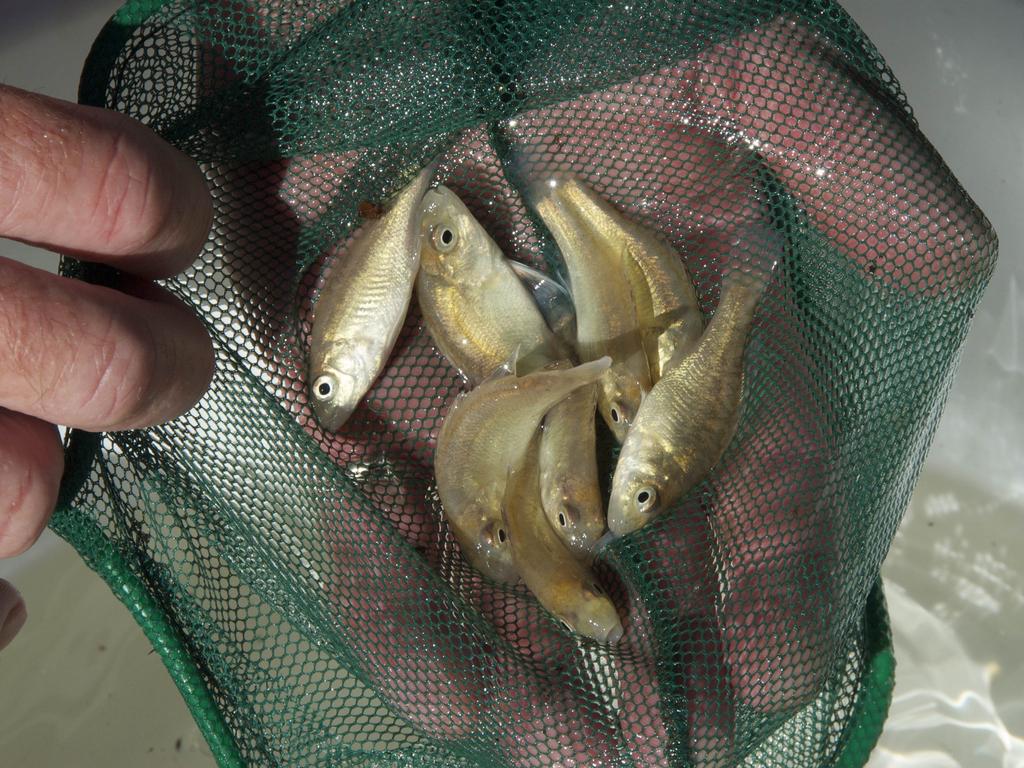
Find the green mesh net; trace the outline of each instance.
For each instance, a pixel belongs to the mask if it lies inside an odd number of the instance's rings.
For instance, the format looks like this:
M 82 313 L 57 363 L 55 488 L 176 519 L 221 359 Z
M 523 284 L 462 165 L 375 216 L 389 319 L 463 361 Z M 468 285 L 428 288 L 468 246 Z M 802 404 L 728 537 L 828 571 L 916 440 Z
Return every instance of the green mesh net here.
M 523 0 L 370 2 L 141 0 L 127 4 L 100 34 L 84 71 L 81 99 L 137 117 L 201 163 L 217 210 L 209 240 L 192 268 L 165 285 L 200 314 L 214 340 L 218 365 L 211 389 L 194 410 L 156 429 L 109 434 L 69 433 L 67 474 L 54 524 L 130 608 L 162 655 L 222 766 L 860 766 L 867 760 L 887 710 L 894 668 L 878 573 L 928 448 L 975 305 L 993 268 L 997 241 L 988 223 L 921 133 L 889 68 L 852 20 L 829 0 L 777 2 L 527 2 Z M 609 547 L 597 566 L 626 626 L 620 643 L 606 647 L 562 630 L 523 586 L 496 586 L 467 566 L 441 512 L 431 466 L 437 431 L 464 382 L 433 346 L 414 303 L 387 369 L 339 435 L 321 432 L 307 402 L 305 375 L 311 315 L 323 277 L 377 205 L 436 157 L 439 178 L 462 198 L 508 256 L 558 271 L 558 249 L 522 191 L 550 173 L 573 173 L 630 216 L 667 237 L 686 261 L 706 317 L 716 309 L 723 271 L 775 266 L 745 353 L 746 391 L 736 437 L 714 471 L 669 514 Z M 69 259 L 64 272 L 102 283 L 109 273 Z

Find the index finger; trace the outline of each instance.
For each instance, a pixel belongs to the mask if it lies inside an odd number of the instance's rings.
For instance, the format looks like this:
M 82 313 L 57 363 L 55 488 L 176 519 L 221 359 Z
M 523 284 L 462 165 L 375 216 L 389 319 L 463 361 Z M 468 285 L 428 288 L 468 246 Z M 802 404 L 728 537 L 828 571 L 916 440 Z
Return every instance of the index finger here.
M 203 176 L 193 161 L 163 141 L 146 126 L 116 112 L 72 104 L 0 85 L 0 235 L 117 266 L 142 277 L 165 277 L 181 271 L 192 262 L 206 238 L 212 221 L 212 201 Z

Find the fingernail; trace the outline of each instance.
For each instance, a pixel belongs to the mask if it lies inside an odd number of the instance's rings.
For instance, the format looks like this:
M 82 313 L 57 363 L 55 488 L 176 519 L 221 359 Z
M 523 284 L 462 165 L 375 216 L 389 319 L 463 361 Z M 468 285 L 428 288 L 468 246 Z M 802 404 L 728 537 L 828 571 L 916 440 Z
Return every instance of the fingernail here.
M 0 617 L 0 651 L 7 646 L 13 639 L 24 625 L 27 619 L 27 611 L 23 601 L 19 600 L 5 617 Z

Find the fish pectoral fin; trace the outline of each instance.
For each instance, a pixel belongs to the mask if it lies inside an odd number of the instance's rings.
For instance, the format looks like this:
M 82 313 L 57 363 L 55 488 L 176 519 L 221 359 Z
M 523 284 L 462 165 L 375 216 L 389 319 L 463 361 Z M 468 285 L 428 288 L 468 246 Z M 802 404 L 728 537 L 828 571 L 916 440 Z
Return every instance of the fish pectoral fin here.
M 509 497 L 509 489 L 512 488 L 512 481 L 513 469 L 510 465 L 506 473 L 505 491 L 502 495 L 502 499 L 500 503 L 500 518 L 507 534 L 509 531 L 509 521 L 508 508 L 510 500 Z
M 522 348 L 522 344 L 517 344 L 508 360 L 503 363 L 492 376 L 497 374 L 517 376 L 517 368 Z
M 529 291 L 547 326 L 555 335 L 571 346 L 575 336 L 576 321 L 575 306 L 569 289 L 556 278 L 533 267 L 512 259 L 506 259 L 520 281 Z
M 657 381 L 660 377 L 661 372 L 660 361 L 658 355 L 658 340 L 664 329 L 660 326 L 648 326 L 640 329 L 640 348 L 644 356 L 651 383 Z
M 509 359 L 504 362 L 479 381 L 476 387 L 510 376 L 515 376 L 518 362 L 521 345 L 517 345 Z

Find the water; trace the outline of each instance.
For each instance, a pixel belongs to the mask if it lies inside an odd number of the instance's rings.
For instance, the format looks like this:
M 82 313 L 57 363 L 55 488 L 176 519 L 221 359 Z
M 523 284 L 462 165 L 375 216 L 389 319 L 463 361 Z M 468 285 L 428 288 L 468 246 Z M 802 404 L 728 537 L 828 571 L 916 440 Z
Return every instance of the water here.
M 923 475 L 883 569 L 893 629 L 897 663 L 896 684 L 890 717 L 868 768 L 1018 768 L 1024 765 L 1024 651 L 1019 640 L 1020 628 L 1024 623 L 1024 574 L 1019 567 L 1021 534 L 1024 530 L 1024 497 L 1016 492 L 997 497 L 942 471 L 929 469 Z

